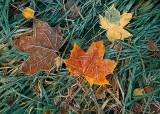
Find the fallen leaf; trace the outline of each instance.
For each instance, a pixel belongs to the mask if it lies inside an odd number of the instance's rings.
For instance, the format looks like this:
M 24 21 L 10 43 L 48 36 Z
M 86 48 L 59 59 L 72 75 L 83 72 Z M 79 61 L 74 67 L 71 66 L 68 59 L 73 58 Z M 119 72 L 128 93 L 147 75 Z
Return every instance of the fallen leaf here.
M 133 95 L 133 96 L 137 96 L 144 95 L 145 94 L 145 90 L 144 89 L 136 88 L 135 90 L 134 88 Z
M 118 10 L 117 11 L 113 5 L 107 12 L 106 10 L 107 14 L 108 12 L 112 12 L 108 14 L 110 14 L 113 13 L 109 19 L 109 16 L 105 17 L 103 17 L 100 15 L 99 15 L 101 28 L 105 29 L 107 30 L 107 34 L 105 35 L 109 38 L 107 39 L 113 43 L 116 39 L 118 39 L 123 40 L 128 37 L 132 36 L 132 34 L 127 31 L 124 29 L 123 29 L 129 22 L 132 18 L 132 13 L 129 13 L 123 12 L 122 16 L 121 14 L 119 19 L 119 13 L 117 12 Z
M 119 51 L 121 48 L 121 44 L 120 43 L 116 44 L 113 48 L 115 50 Z M 119 53 L 120 52 L 115 52 L 115 56 L 117 57 Z
M 105 75 L 106 76 L 110 74 L 113 74 L 113 72 L 117 64 L 114 60 L 104 59 L 103 61 L 103 57 L 105 52 L 105 48 L 103 44 L 103 41 L 99 41 L 97 42 L 93 42 L 89 48 L 88 48 L 87 52 L 84 52 L 75 42 L 73 49 L 72 51 L 71 49 L 71 55 L 69 59 L 65 60 L 64 61 L 68 69 L 71 73 L 72 76 L 76 76 L 85 77 L 86 79 L 90 84 L 90 85 L 95 84 L 99 85 L 110 84 L 106 79 Z
M 129 39 L 127 43 L 127 44 L 132 45 L 131 41 Z
M 36 73 L 41 70 L 50 70 L 51 67 L 55 65 L 55 58 L 59 56 L 56 53 L 61 46 L 63 45 L 62 34 L 60 30 L 60 26 L 58 25 L 54 30 L 45 22 L 35 19 L 34 20 L 34 27 L 33 36 L 23 36 L 16 40 L 14 44 L 20 50 L 29 54 L 30 56 L 28 59 L 22 66 L 21 72 L 27 75 L 32 75 Z
M 28 7 L 27 7 L 23 10 L 22 14 L 25 18 L 29 19 L 30 18 L 34 18 L 34 13 L 36 12 L 32 9 Z
M 150 86 L 146 86 L 145 88 L 145 92 L 148 93 L 152 91 L 152 87 Z
M 121 47 L 121 44 L 119 43 L 114 46 L 114 50 L 115 50 L 119 51 Z
M 151 51 L 156 51 L 157 50 L 157 46 L 154 42 L 150 41 L 148 41 L 148 49 Z
M 59 56 L 55 58 L 56 63 L 55 61 L 56 67 L 56 71 L 58 71 L 58 69 L 61 64 L 62 58 L 60 58 Z

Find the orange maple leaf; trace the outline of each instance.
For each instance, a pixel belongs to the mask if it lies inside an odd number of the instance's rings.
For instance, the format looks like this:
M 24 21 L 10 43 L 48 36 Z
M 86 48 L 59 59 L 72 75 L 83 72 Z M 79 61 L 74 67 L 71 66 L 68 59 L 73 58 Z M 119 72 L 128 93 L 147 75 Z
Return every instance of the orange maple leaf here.
M 84 52 L 75 42 L 73 49 L 72 51 L 71 49 L 71 55 L 69 59 L 65 60 L 64 61 L 68 69 L 71 73 L 72 76 L 78 76 L 85 77 L 88 82 L 92 85 L 93 84 L 102 85 L 106 84 L 110 84 L 106 78 L 107 75 L 112 74 L 117 64 L 114 60 L 104 59 L 103 58 L 105 52 L 105 48 L 103 44 L 103 41 L 99 41 L 97 42 L 93 42 L 87 51 L 88 52 Z
M 55 60 L 58 56 L 56 53 L 61 46 L 63 45 L 62 34 L 60 30 L 60 26 L 58 26 L 54 29 L 53 29 L 45 22 L 35 19 L 34 18 L 34 23 L 33 21 L 34 27 L 33 36 L 22 36 L 14 42 L 15 46 L 20 50 L 29 54 L 30 56 L 28 59 L 22 66 L 21 72 L 26 75 L 32 75 L 36 73 L 41 70 L 49 70 L 56 64 L 56 60 Z

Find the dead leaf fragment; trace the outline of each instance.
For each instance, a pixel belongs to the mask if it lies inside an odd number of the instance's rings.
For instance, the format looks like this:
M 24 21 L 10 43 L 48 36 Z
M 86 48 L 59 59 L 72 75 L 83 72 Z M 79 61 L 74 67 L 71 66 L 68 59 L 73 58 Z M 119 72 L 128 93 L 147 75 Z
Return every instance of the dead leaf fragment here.
M 152 91 L 152 87 L 150 86 L 146 86 L 145 88 L 145 92 L 148 93 Z
M 151 51 L 156 51 L 157 50 L 157 46 L 154 42 L 150 41 L 148 41 L 148 49 Z
M 119 19 L 118 13 L 115 13 L 114 12 L 114 17 L 116 17 L 116 21 L 115 18 L 111 17 L 113 18 L 108 19 L 108 17 L 102 17 L 100 14 L 99 17 L 100 21 L 99 22 L 101 26 L 101 28 L 105 29 L 107 30 L 107 34 L 105 35 L 109 38 L 107 39 L 113 43 L 116 39 L 118 39 L 123 40 L 128 37 L 132 36 L 132 34 L 127 31 L 124 29 L 123 29 L 129 22 L 132 18 L 132 13 L 129 13 L 123 12 L 122 16 L 121 14 Z M 117 11 L 115 12 L 119 11 L 115 9 L 115 7 L 113 6 L 107 11 L 110 12 L 113 10 L 115 10 Z
M 114 50 L 115 50 L 119 51 L 121 47 L 121 44 L 119 43 L 114 46 Z
M 25 74 L 26 75 L 32 75 L 36 73 L 41 70 L 50 70 L 51 67 L 55 65 L 55 58 L 59 56 L 56 53 L 61 46 L 63 45 L 62 34 L 60 31 L 59 24 L 54 30 L 45 22 L 35 19 L 34 20 L 34 27 L 33 36 L 23 36 L 16 40 L 15 43 L 14 43 L 17 48 L 22 51 L 29 54 L 30 56 L 28 59 L 22 66 L 21 72 Z
M 32 9 L 28 7 L 27 7 L 23 10 L 22 14 L 25 18 L 29 19 L 30 18 L 34 18 L 34 13 L 36 12 Z
M 73 49 L 72 51 L 71 49 L 71 55 L 69 59 L 65 60 L 64 61 L 68 69 L 71 73 L 72 76 L 76 76 L 85 77 L 86 79 L 90 84 L 90 85 L 95 84 L 102 85 L 107 84 L 111 84 L 106 79 L 105 75 L 106 76 L 110 74 L 113 74 L 113 72 L 117 64 L 114 60 L 104 59 L 103 61 L 104 52 L 105 54 L 105 49 L 103 43 L 103 41 L 99 41 L 97 42 L 93 42 L 89 48 L 88 48 L 87 52 L 84 52 L 75 42 Z
M 55 58 L 56 63 L 55 61 L 56 67 L 56 71 L 58 71 L 58 69 L 61 64 L 62 58 L 60 58 L 59 56 Z
M 145 94 L 145 90 L 144 89 L 136 88 L 135 90 L 134 88 L 133 95 L 133 96 L 137 96 L 144 95 Z

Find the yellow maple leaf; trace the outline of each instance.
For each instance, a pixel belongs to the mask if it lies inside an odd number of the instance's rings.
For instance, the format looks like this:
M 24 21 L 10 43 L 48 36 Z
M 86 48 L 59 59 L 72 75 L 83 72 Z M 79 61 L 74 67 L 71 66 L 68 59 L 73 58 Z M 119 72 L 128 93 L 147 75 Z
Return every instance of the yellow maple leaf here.
M 99 22 L 101 26 L 101 28 L 106 29 L 107 31 L 106 36 L 109 38 L 107 39 L 113 43 L 116 39 L 125 40 L 123 39 L 131 36 L 133 35 L 126 30 L 122 28 L 125 28 L 123 27 L 127 25 L 132 18 L 132 13 L 130 13 L 122 12 L 124 13 L 120 16 L 119 23 L 115 24 L 116 23 L 112 23 L 111 19 L 110 21 L 106 18 L 100 15 L 99 16 L 100 22 Z M 108 10 L 115 10 L 115 7 L 113 6 Z

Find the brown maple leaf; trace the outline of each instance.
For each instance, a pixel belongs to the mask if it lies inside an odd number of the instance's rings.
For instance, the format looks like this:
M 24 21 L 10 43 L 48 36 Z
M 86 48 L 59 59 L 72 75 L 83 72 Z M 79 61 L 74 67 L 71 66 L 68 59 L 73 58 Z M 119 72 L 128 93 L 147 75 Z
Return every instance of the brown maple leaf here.
M 54 29 L 53 29 L 45 22 L 35 19 L 34 20 L 33 25 L 34 27 L 33 36 L 23 36 L 16 40 L 14 44 L 15 44 L 18 49 L 29 54 L 30 56 L 28 59 L 22 66 L 21 72 L 22 72 L 27 75 L 32 75 L 36 73 L 41 70 L 48 70 L 53 66 L 55 65 L 55 58 L 59 56 L 56 53 L 61 46 L 63 45 L 62 34 L 60 30 L 60 26 L 59 25 Z
M 105 75 L 106 76 L 110 74 L 113 74 L 113 72 L 117 64 L 114 60 L 104 59 L 103 58 L 105 51 L 104 44 L 103 46 L 103 41 L 99 41 L 97 42 L 93 42 L 87 51 L 88 52 L 84 52 L 75 42 L 73 50 L 71 50 L 71 55 L 69 59 L 65 60 L 64 61 L 68 69 L 71 73 L 72 76 L 78 76 L 85 77 L 88 82 L 92 85 L 92 84 L 96 84 L 100 85 L 109 84 L 108 80 L 107 82 Z

